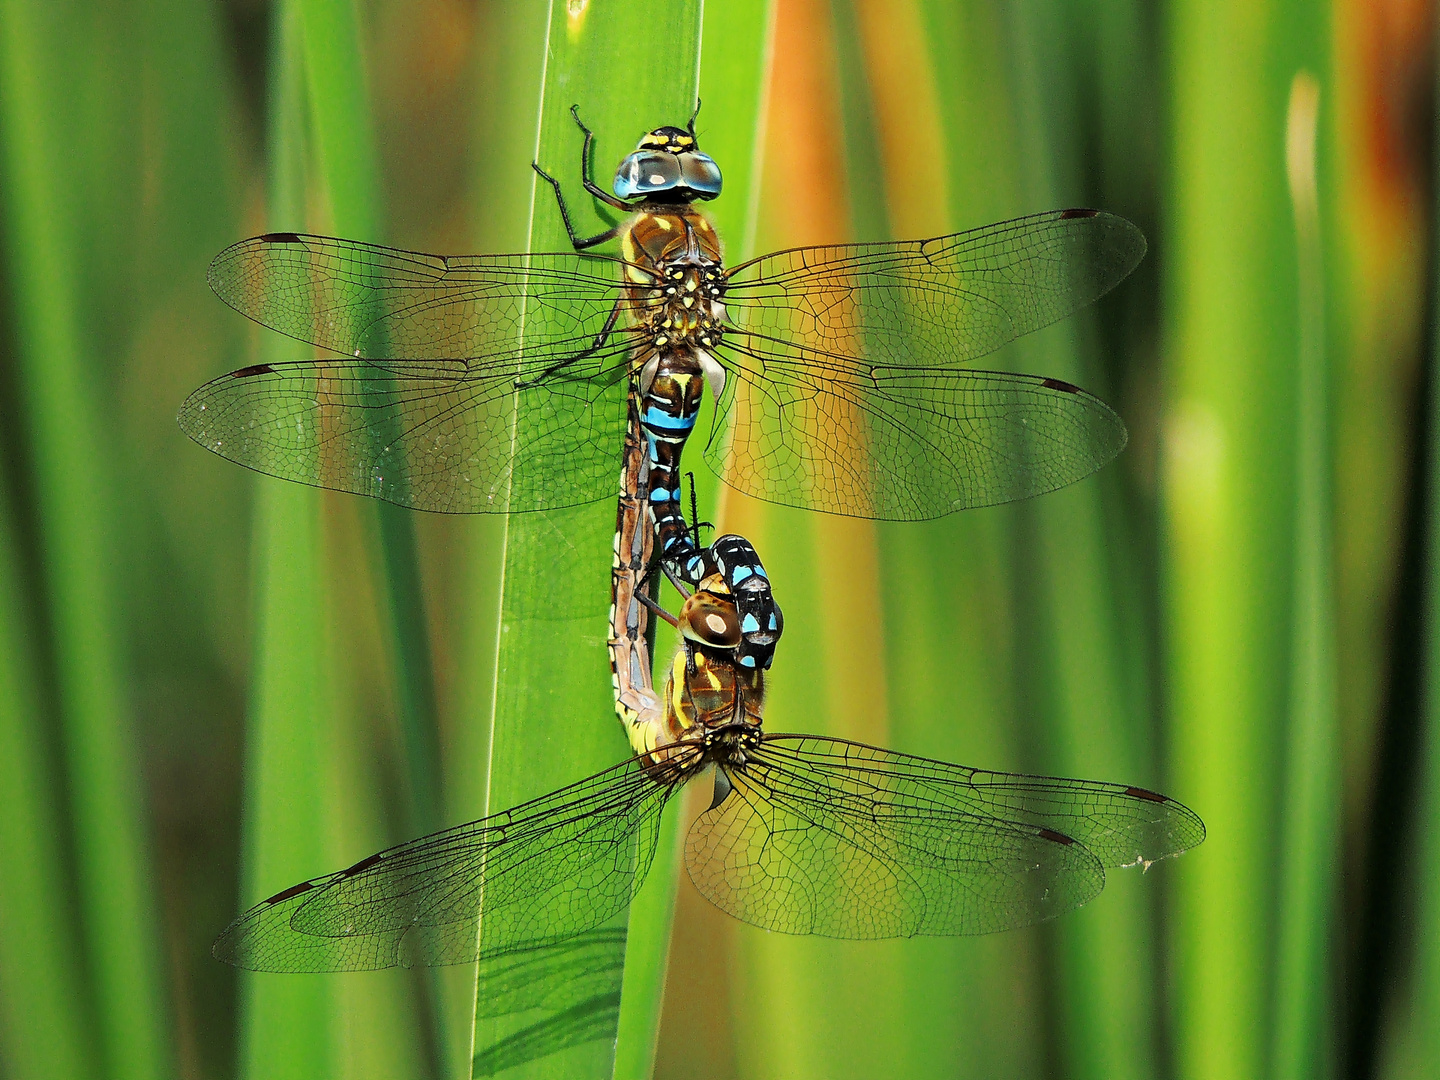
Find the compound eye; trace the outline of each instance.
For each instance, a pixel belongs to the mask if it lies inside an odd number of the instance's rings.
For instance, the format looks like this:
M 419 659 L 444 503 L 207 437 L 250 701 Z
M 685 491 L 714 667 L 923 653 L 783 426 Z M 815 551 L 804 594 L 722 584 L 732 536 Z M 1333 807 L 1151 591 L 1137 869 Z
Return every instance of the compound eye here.
M 722 187 L 722 177 L 717 164 L 707 155 L 698 151 L 693 151 L 680 157 L 682 181 L 699 199 L 706 200 L 715 198 L 720 194 Z
M 734 604 L 703 591 L 697 591 L 685 600 L 678 615 L 679 627 L 685 638 L 710 647 L 730 649 L 738 646 L 742 639 L 739 616 Z

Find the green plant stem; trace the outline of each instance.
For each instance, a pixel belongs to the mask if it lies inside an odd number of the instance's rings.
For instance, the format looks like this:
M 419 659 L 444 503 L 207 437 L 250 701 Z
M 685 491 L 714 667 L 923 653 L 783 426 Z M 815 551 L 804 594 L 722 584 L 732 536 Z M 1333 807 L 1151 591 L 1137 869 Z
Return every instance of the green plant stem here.
M 1295 251 L 1284 173 L 1284 103 L 1295 68 L 1322 60 L 1326 14 L 1323 5 L 1185 0 L 1172 6 L 1169 26 L 1174 119 L 1169 221 L 1159 241 L 1169 255 L 1163 475 L 1166 537 L 1164 592 L 1172 718 L 1169 791 L 1205 817 L 1209 838 L 1174 874 L 1173 973 L 1177 1075 L 1184 1080 L 1250 1080 L 1269 1071 L 1274 1032 L 1276 794 L 1283 786 L 1280 757 L 1291 683 L 1295 530 L 1296 365 L 1299 354 Z
M 1335 1073 L 1334 988 L 1330 961 L 1339 864 L 1340 800 L 1332 565 L 1328 366 L 1325 352 L 1322 254 L 1315 163 L 1319 85 L 1312 75 L 1301 72 L 1292 84 L 1286 146 L 1297 245 L 1299 346 L 1293 619 L 1290 706 L 1287 728 L 1276 976 L 1275 1040 L 1272 1058 L 1276 1080 L 1320 1080 Z
M 554 541 L 555 520 L 563 520 L 570 541 L 588 553 L 597 578 L 605 574 L 614 519 L 613 502 L 558 517 L 542 514 L 516 515 L 507 520 L 496 681 L 489 763 L 489 809 L 496 812 L 596 771 L 622 758 L 628 751 L 613 712 L 601 622 L 586 618 L 538 622 L 524 617 L 540 593 L 551 611 L 585 610 L 596 580 L 567 581 L 545 571 L 552 563 L 543 546 Z M 611 161 L 635 144 L 637 101 L 656 112 L 654 127 L 693 109 L 699 56 L 700 10 L 697 0 L 667 3 L 652 0 L 623 7 L 552 5 L 544 56 L 545 77 L 540 100 L 537 159 L 559 177 L 585 229 L 595 222 L 591 201 L 581 195 L 576 174 L 581 140 L 568 109 L 575 103 L 597 136 L 597 161 Z M 651 1050 L 592 1041 L 525 1064 L 512 1076 L 611 1076 L 616 1060 L 642 1063 L 653 1055 L 653 1023 L 664 978 L 641 984 L 627 976 L 620 1013 L 638 1009 L 636 1020 L 615 1023 Z M 528 250 L 563 250 L 569 245 L 548 190 L 533 178 Z M 476 1020 L 476 1056 L 505 1034 L 494 1019 Z M 646 914 L 645 950 L 652 961 L 657 949 L 655 914 Z M 515 427 L 521 438 L 529 420 L 522 397 Z
M 1017 575 L 1019 616 L 1030 646 L 1023 696 L 1041 736 L 1039 751 L 1027 766 L 1049 773 L 1159 786 L 1154 765 L 1145 755 L 1144 718 L 1134 713 L 1127 686 L 1145 683 L 1143 656 L 1129 650 L 1117 601 L 1125 594 L 1119 578 L 1135 571 L 1113 554 L 1126 523 L 1106 513 L 1105 486 L 1119 484 L 1121 463 L 1113 463 L 1099 475 L 1016 508 L 1022 557 Z M 1053 930 L 1060 1015 L 1058 1052 L 1065 1075 L 1098 1080 L 1142 1080 L 1158 1072 L 1158 1040 L 1136 1034 L 1153 1032 L 1158 1020 L 1151 991 L 1155 983 L 1154 877 L 1146 881 L 1134 870 L 1110 872 L 1104 894 L 1087 908 L 1058 922 Z M 1012 9 L 1020 161 L 1022 206 L 1074 205 L 1084 200 L 1075 176 L 1081 171 L 1071 133 L 1078 127 L 1077 72 L 1069 61 L 1076 43 L 1064 17 L 1064 5 L 1031 4 Z M 1105 297 L 1098 306 L 1018 344 L 1019 368 L 1095 387 L 1094 325 L 1100 316 L 1114 310 L 1116 297 Z
M 0 683 L 0 789 L 6 793 L 6 811 L 0 821 L 0 915 L 0 1058 L 5 1074 L 17 1080 L 42 1080 L 57 1075 L 82 1079 L 99 1075 L 91 1050 L 79 965 L 67 906 L 56 901 L 67 892 L 60 827 L 46 758 L 42 711 L 34 678 L 35 660 L 8 504 L 0 506 Z
M 320 167 L 329 199 L 335 233 L 372 241 L 382 240 L 383 215 L 380 203 L 379 166 L 374 144 L 359 23 L 355 4 L 349 0 L 303 0 L 306 76 Z M 413 513 L 387 503 L 376 503 L 387 606 L 382 618 L 392 653 L 412 808 L 408 832 L 422 835 L 442 825 L 437 708 L 425 605 L 418 570 L 418 552 Z
M 246 905 L 329 867 L 334 788 L 326 680 L 323 572 L 321 549 L 321 494 L 311 489 L 263 478 L 257 480 L 253 556 L 256 603 L 256 647 L 247 731 L 242 905 Z M 331 977 L 242 974 L 241 1075 L 249 1080 L 311 1080 L 334 1075 L 340 1058 L 334 1042 L 335 982 Z M 303 229 L 305 217 L 306 108 L 299 0 L 287 0 L 277 9 L 271 57 L 269 132 L 269 223 L 275 229 Z M 268 361 L 303 357 L 303 346 L 267 334 L 263 344 Z
M 162 993 L 145 808 L 129 704 L 125 692 L 115 577 L 118 573 L 110 445 L 94 372 L 84 363 L 87 349 L 81 276 L 76 259 L 82 191 L 69 177 L 64 103 L 85 63 L 65 46 L 84 37 L 84 27 L 66 7 L 9 0 L 0 6 L 0 165 L 20 359 L 19 380 L 34 465 L 43 558 L 75 836 L 83 937 L 97 1005 L 98 1040 L 107 1074 L 126 1080 L 153 1080 L 168 1074 L 168 1010 Z

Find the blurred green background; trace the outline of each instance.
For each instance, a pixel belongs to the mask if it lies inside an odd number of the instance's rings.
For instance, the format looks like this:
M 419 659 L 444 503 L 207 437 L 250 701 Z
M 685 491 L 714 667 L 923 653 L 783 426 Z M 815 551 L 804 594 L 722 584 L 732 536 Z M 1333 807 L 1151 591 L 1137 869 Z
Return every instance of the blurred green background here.
M 1440 516 L 1436 357 L 1435 6 L 1430 0 L 561 0 L 0 0 L 0 1077 L 170 1078 L 555 1076 L 1260 1078 L 1432 1076 L 1440 1053 Z M 575 192 L 578 139 L 564 111 L 575 100 L 596 129 L 601 180 L 646 128 L 683 121 L 698 89 L 700 141 L 726 172 L 726 194 L 712 207 L 732 260 L 787 245 L 937 234 L 1056 206 L 1091 205 L 1132 218 L 1151 241 L 1140 270 L 1091 311 L 1016 345 L 993 362 L 1079 382 L 1111 402 L 1130 424 L 1130 447 L 1099 476 L 1040 500 L 911 526 L 781 511 L 707 485 L 708 515 L 755 540 L 788 620 L 767 712 L 773 730 L 826 732 L 967 764 L 1125 781 L 1166 791 L 1205 817 L 1206 844 L 1147 873 L 1120 871 L 1091 906 L 1050 926 L 990 938 L 866 943 L 779 938 L 720 916 L 682 880 L 671 830 L 646 890 L 614 930 L 616 986 L 585 1028 L 539 1011 L 497 1020 L 474 969 L 333 976 L 242 976 L 209 958 L 213 935 L 254 899 L 408 837 L 561 786 L 624 755 L 609 699 L 603 623 L 612 507 L 512 522 L 416 515 L 252 476 L 187 442 L 172 419 L 181 399 L 207 378 L 292 348 L 227 310 L 205 287 L 207 261 L 229 242 L 268 229 L 312 229 L 439 253 L 556 248 L 562 235 L 527 166 L 536 153 Z

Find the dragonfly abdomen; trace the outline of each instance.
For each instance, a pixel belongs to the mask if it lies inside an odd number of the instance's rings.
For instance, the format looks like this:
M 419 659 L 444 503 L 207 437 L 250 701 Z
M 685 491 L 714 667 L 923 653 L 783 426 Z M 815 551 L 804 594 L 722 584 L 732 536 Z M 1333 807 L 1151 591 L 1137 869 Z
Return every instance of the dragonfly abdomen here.
M 642 400 L 641 424 L 648 441 L 649 497 L 659 541 L 661 559 L 672 572 L 691 584 L 697 583 L 703 575 L 703 556 L 685 523 L 680 500 L 680 460 L 684 445 L 695 425 L 702 396 L 704 379 L 698 358 L 689 350 L 672 350 L 662 354 Z

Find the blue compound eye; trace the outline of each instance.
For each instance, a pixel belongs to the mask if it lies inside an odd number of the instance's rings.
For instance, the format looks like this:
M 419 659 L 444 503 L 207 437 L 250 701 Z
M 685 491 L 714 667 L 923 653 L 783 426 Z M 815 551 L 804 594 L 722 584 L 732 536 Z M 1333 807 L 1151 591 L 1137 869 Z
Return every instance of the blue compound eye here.
M 681 170 L 684 186 L 694 193 L 696 197 L 703 200 L 712 199 L 720 194 L 722 186 L 722 176 L 717 164 L 707 155 L 697 151 L 680 156 Z
M 676 156 L 671 153 L 641 150 L 626 157 L 617 171 L 613 187 L 615 194 L 622 198 L 629 198 L 673 190 L 680 186 L 681 166 Z
M 618 168 L 613 186 L 614 194 L 623 199 L 670 195 L 680 200 L 700 199 L 707 200 L 717 196 L 721 189 L 721 174 L 715 162 L 706 155 L 696 152 L 673 153 L 669 151 L 642 148 L 628 155 Z

